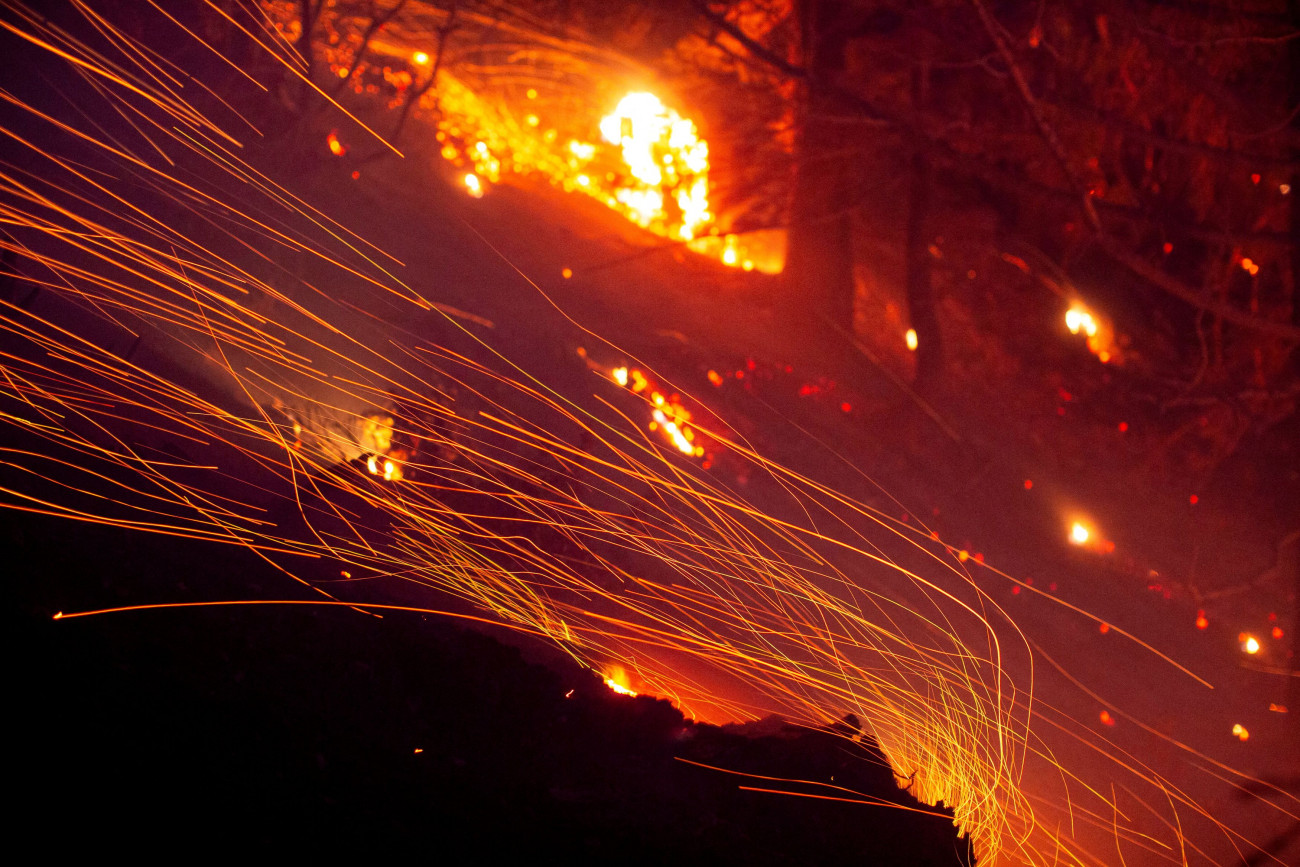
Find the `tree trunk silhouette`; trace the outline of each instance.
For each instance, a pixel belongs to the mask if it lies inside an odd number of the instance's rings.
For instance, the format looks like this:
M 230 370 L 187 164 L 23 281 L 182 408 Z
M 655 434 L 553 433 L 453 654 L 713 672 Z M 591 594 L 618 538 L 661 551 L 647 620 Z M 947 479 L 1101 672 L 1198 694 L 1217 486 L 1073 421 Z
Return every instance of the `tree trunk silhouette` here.
M 852 161 L 847 157 L 853 146 L 851 129 L 836 118 L 847 113 L 834 86 L 837 75 L 844 71 L 847 33 L 843 25 L 850 5 L 840 0 L 801 0 L 798 10 L 804 43 L 806 73 L 796 154 L 796 174 L 789 216 L 782 299 L 778 309 L 789 326 L 808 328 L 823 319 L 846 331 L 852 332 L 854 287 L 851 231 Z
M 918 392 L 926 393 L 934 390 L 941 382 L 943 356 L 937 302 L 931 277 L 930 235 L 927 229 L 933 186 L 931 159 L 924 148 L 916 147 L 911 160 L 911 187 L 909 199 L 906 246 L 906 291 L 911 325 L 917 336 L 915 386 Z M 913 107 L 918 117 L 924 112 L 928 89 L 929 66 L 923 62 L 914 69 L 912 79 Z

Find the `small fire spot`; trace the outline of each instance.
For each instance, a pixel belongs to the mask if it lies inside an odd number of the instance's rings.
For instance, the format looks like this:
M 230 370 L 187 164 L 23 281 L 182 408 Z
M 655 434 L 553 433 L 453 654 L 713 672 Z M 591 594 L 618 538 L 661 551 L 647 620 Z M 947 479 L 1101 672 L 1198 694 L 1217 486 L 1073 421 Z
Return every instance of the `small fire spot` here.
M 1108 711 L 1104 710 L 1099 715 L 1100 720 L 1104 725 L 1113 727 L 1115 724 L 1115 719 Z
M 1108 623 L 1103 622 L 1099 624 L 1098 629 L 1099 633 L 1105 635 L 1110 631 L 1110 627 Z

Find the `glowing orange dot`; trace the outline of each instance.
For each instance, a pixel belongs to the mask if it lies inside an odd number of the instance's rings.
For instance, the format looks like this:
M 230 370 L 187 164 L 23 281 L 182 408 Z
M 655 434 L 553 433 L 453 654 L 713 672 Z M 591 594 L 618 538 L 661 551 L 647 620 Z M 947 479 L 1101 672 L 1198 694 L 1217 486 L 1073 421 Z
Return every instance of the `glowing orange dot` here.
M 1284 636 L 1284 632 L 1281 627 L 1276 626 L 1272 628 L 1271 634 L 1274 639 L 1280 639 Z
M 1087 527 L 1076 521 L 1071 527 L 1070 536 L 1070 540 L 1073 544 L 1082 545 L 1087 542 L 1091 534 Z
M 1108 711 L 1103 710 L 1099 716 L 1100 721 L 1105 725 L 1110 726 L 1115 726 L 1115 720 Z
M 1203 610 L 1197 612 L 1197 616 L 1195 624 L 1198 629 L 1203 630 L 1207 628 L 1209 622 Z
M 958 553 L 958 558 L 960 562 L 964 562 L 969 559 L 970 555 L 966 550 L 960 550 Z
M 1251 655 L 1257 654 L 1262 647 L 1256 637 L 1243 633 L 1238 637 L 1241 643 L 1241 647 L 1244 652 Z
M 1243 742 L 1249 739 L 1249 733 L 1241 724 L 1234 724 L 1232 731 L 1233 736 Z
M 562 278 L 569 279 L 573 276 L 573 272 L 570 268 L 566 267 L 561 270 Z
M 1106 634 L 1111 630 L 1109 624 L 1102 622 L 1104 623 L 1100 623 L 1098 629 L 1101 634 Z
M 419 754 L 423 752 L 423 748 L 416 748 L 413 750 L 414 754 Z

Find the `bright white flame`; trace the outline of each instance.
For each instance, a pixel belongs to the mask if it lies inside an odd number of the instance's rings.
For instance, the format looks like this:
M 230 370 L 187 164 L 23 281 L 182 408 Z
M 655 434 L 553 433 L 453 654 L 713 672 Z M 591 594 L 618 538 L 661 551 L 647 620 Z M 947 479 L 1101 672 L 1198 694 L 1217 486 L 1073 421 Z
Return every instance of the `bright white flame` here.
M 638 694 L 631 689 L 620 684 L 610 678 L 606 678 L 604 682 L 607 687 L 616 693 L 634 697 Z
M 699 228 L 713 219 L 708 208 L 708 144 L 700 139 L 694 123 L 666 107 L 658 97 L 648 92 L 636 92 L 623 97 L 614 112 L 600 120 L 600 131 L 605 141 L 620 146 L 623 160 L 640 189 L 618 189 L 616 199 L 628 208 L 634 221 L 644 226 L 668 218 L 664 208 L 666 190 L 682 214 L 675 233 L 683 240 L 694 240 Z
M 1261 647 L 1260 643 L 1254 636 L 1246 635 L 1242 641 L 1241 646 L 1243 651 L 1248 654 L 1253 655 L 1258 653 Z
M 484 190 L 481 182 L 477 175 L 473 173 L 467 173 L 464 177 L 464 183 L 470 195 L 475 198 L 480 198 L 484 195 Z
M 905 335 L 905 339 L 907 347 L 910 351 L 915 351 L 919 345 L 916 330 L 909 328 Z
M 1089 539 L 1091 534 L 1087 527 L 1079 522 L 1074 522 L 1070 532 L 1070 540 L 1073 544 L 1082 545 L 1086 543 Z

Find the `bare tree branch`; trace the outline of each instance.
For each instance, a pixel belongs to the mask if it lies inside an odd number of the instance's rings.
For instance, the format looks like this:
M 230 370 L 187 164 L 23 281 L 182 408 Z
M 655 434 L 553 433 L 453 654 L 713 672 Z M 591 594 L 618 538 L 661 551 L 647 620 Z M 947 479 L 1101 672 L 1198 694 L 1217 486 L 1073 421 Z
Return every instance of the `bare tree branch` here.
M 704 0 L 694 0 L 693 4 L 697 11 L 711 23 L 736 40 L 756 57 L 775 69 L 792 78 L 803 79 L 807 77 L 807 71 L 794 65 L 751 38 L 741 29 L 727 20 L 724 16 L 712 11 Z
M 1247 313 L 1229 304 L 1213 300 L 1187 286 L 1135 254 L 1122 248 L 1107 236 L 1101 233 L 1096 240 L 1108 255 L 1137 275 L 1163 291 L 1195 307 L 1206 311 L 1236 325 L 1293 342 L 1300 342 L 1300 327 L 1284 322 L 1267 319 Z

